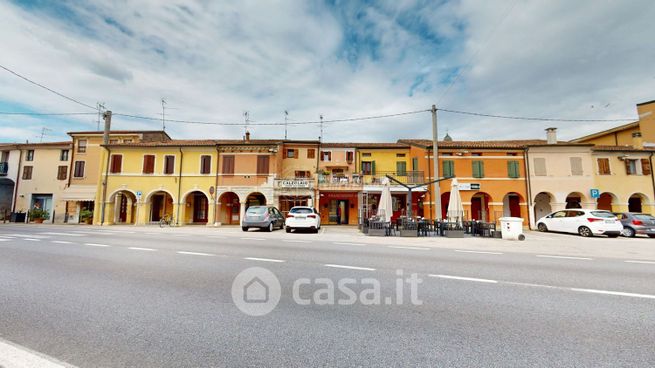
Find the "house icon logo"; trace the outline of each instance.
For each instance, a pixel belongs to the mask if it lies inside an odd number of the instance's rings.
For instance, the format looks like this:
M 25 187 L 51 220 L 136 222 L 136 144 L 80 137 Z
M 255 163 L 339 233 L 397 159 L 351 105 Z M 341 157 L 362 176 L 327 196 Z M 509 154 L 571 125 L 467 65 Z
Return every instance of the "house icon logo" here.
M 256 316 L 262 316 L 271 312 L 278 305 L 281 295 L 281 287 L 278 279 L 270 270 L 260 267 L 251 267 L 240 272 L 234 279 L 231 292 L 233 301 L 237 308 L 247 315 Z

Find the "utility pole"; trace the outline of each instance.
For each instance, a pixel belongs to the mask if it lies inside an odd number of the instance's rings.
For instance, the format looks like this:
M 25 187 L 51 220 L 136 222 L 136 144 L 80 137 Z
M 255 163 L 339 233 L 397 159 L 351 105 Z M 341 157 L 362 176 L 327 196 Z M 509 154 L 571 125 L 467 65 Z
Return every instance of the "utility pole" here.
M 432 105 L 431 111 L 432 115 L 433 144 L 433 174 L 434 172 L 433 180 L 436 180 L 440 178 L 439 171 L 438 148 L 438 134 L 437 113 L 437 109 L 435 105 Z M 439 182 L 433 182 L 433 192 L 434 196 L 433 201 L 435 204 L 435 209 L 436 213 L 435 219 L 442 220 L 441 197 Z
M 47 131 L 51 131 L 52 130 L 45 127 L 42 127 L 40 137 L 40 143 L 43 143 L 43 140 L 46 135 L 47 135 L 46 133 Z
M 288 138 L 287 134 L 288 132 L 287 128 L 288 118 L 288 111 L 286 110 L 284 111 L 285 117 L 285 140 L 289 139 Z
M 249 122 L 250 122 L 249 116 L 249 112 L 247 111 L 245 111 L 243 115 L 244 115 L 244 123 L 245 121 L 244 128 L 244 136 L 245 138 L 245 133 L 249 132 L 248 131 Z
M 104 123 L 103 142 L 106 152 L 106 157 L 105 174 L 102 183 L 103 190 L 102 197 L 101 213 L 100 226 L 104 225 L 105 220 L 106 200 L 107 189 L 109 168 L 110 158 L 110 151 L 108 147 L 111 125 L 112 111 L 107 111 L 103 113 Z
M 320 118 L 320 131 L 319 142 L 323 143 L 323 136 L 324 132 L 323 127 L 323 116 L 321 113 Z
M 165 108 L 166 102 L 164 98 L 161 99 L 162 109 L 162 130 L 165 131 Z

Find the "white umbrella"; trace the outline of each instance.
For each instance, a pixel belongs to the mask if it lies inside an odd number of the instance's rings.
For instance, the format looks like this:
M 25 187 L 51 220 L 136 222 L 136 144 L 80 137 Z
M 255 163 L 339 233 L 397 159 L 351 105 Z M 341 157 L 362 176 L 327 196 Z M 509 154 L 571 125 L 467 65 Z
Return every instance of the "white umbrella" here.
M 392 199 L 390 188 L 390 180 L 385 176 L 382 180 L 383 188 L 381 193 L 380 200 L 378 206 L 377 215 L 386 222 L 390 222 L 391 220 L 393 208 Z
M 456 178 L 453 178 L 451 184 L 451 188 L 449 202 L 447 210 L 447 218 L 449 222 L 457 221 L 461 223 L 463 217 L 464 211 L 462 202 L 458 186 L 458 182 Z

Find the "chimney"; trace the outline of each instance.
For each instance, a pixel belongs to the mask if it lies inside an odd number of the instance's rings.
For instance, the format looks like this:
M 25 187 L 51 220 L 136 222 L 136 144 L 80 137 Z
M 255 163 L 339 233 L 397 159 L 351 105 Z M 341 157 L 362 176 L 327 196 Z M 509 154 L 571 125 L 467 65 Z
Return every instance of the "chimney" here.
M 641 149 L 642 147 L 643 149 L 643 144 L 642 133 L 640 132 L 633 132 L 632 135 L 632 143 L 633 147 Z
M 557 144 L 557 133 L 556 135 L 557 129 L 558 128 L 552 127 L 549 128 L 545 129 L 547 133 L 547 143 L 550 144 Z
M 250 133 L 251 132 L 247 131 L 246 130 L 244 140 L 246 143 L 250 143 Z

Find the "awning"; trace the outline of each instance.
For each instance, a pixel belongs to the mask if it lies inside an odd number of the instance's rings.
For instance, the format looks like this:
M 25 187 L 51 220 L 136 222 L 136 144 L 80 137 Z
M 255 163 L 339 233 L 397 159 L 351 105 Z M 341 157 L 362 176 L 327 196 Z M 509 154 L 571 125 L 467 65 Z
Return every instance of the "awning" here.
M 94 185 L 71 185 L 62 192 L 60 199 L 67 201 L 94 201 L 96 196 L 97 187 Z

